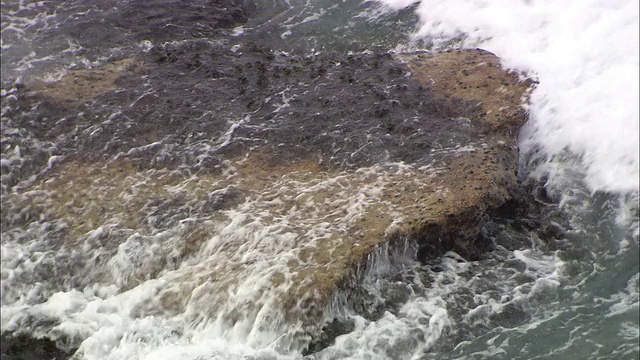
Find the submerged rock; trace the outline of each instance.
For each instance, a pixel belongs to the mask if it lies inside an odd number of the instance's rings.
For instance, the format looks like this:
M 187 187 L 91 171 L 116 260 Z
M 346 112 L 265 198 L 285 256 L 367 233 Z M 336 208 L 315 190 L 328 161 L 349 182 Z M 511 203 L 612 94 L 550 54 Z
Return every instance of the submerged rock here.
M 45 170 L 25 183 L 29 175 L 16 172 L 13 190 L 7 196 L 2 211 L 3 236 L 17 236 L 20 226 L 48 231 L 46 248 L 57 250 L 58 262 L 70 264 L 59 268 L 57 277 L 66 279 L 64 286 L 81 289 L 96 283 L 116 285 L 118 292 L 133 288 L 153 278 L 163 283 L 132 306 L 132 317 L 184 314 L 194 325 L 214 320 L 224 327 L 253 334 L 262 331 L 274 335 L 247 341 L 275 341 L 288 330 L 289 346 L 305 346 L 310 340 L 286 324 L 302 323 L 300 332 L 314 334 L 321 328 L 335 292 L 349 286 L 354 275 L 378 248 L 416 242 L 418 259 L 430 259 L 451 250 L 468 259 L 476 259 L 489 245 L 477 240 L 490 212 L 518 196 L 516 135 L 527 117 L 521 105 L 531 84 L 501 69 L 497 57 L 483 50 L 399 54 L 317 54 L 309 57 L 275 52 L 247 44 L 236 46 L 197 40 L 156 46 L 133 66 L 106 65 L 108 84 L 69 99 L 53 83 L 43 89 L 26 89 L 11 118 L 15 127 L 37 127 L 36 136 L 53 144 L 55 161 L 39 160 Z M 58 83 L 63 88 L 91 75 L 88 71 L 70 74 Z M 30 280 L 44 282 L 43 291 L 53 293 L 62 285 L 45 277 Z M 37 102 L 40 121 L 22 111 Z M 114 66 L 121 70 L 115 80 L 110 74 Z
M 72 355 L 57 348 L 55 342 L 47 339 L 35 339 L 23 334 L 12 336 L 6 335 L 3 333 L 0 341 L 1 347 L 1 357 L 5 360 L 66 360 Z

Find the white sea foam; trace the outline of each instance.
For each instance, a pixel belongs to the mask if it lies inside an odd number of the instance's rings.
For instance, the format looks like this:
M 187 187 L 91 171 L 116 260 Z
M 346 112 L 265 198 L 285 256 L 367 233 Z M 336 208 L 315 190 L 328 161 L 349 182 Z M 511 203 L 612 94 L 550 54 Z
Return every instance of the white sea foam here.
M 292 269 L 288 262 L 301 258 L 297 255 L 304 249 L 312 249 L 332 239 L 331 234 L 345 233 L 375 204 L 384 203 L 382 189 L 394 179 L 416 177 L 411 168 L 403 164 L 389 164 L 310 179 L 285 176 L 239 205 L 201 223 L 212 232 L 192 254 L 181 259 L 179 250 L 192 218 L 187 218 L 168 229 L 156 229 L 153 213 L 147 215 L 150 226 L 122 231 L 118 215 L 106 218 L 98 226 L 80 234 L 82 246 L 63 246 L 57 250 L 50 248 L 57 221 L 40 224 L 34 221 L 26 230 L 17 228 L 3 233 L 2 254 L 2 331 L 28 330 L 33 334 L 59 340 L 68 348 L 79 347 L 79 353 L 86 359 L 157 358 L 164 348 L 189 358 L 222 356 L 228 360 L 259 353 L 297 354 L 296 332 L 303 330 L 301 324 L 290 324 L 285 321 L 280 302 L 291 287 L 297 286 L 295 275 L 304 268 Z M 146 189 L 154 180 L 168 175 L 165 171 L 133 173 L 125 179 L 130 193 L 122 194 L 121 201 L 129 204 L 136 199 L 145 199 Z M 183 181 L 162 187 L 168 198 L 193 197 L 194 193 L 189 187 L 194 178 L 188 178 Z M 100 177 L 83 196 L 91 197 L 109 193 L 112 188 L 108 178 Z M 49 202 L 51 192 L 35 190 L 21 194 L 20 202 L 33 196 Z M 294 301 L 293 308 L 302 313 L 307 312 L 306 294 Z M 433 320 L 434 336 L 440 333 L 444 320 Z M 105 203 L 105 197 L 87 202 L 87 207 Z M 379 276 L 385 269 L 375 266 L 370 269 Z M 280 285 L 274 285 L 274 275 L 282 276 Z M 206 191 L 225 192 L 222 188 L 216 190 L 205 184 Z M 193 209 L 201 199 L 196 199 L 186 207 Z M 219 343 L 219 347 L 203 346 L 213 341 Z M 314 258 L 307 258 L 308 265 L 314 266 Z M 207 220 L 206 214 L 199 214 L 201 220 Z
M 312 358 L 319 359 L 410 359 L 421 351 L 427 350 L 437 342 L 443 334 L 452 324 L 446 309 L 446 304 L 443 299 L 436 297 L 428 299 L 421 297 L 415 297 L 402 306 L 397 315 L 387 312 L 379 319 L 375 321 L 369 321 L 361 317 L 355 316 L 355 330 L 347 335 L 339 336 L 333 346 L 317 354 Z
M 494 1 L 474 0 L 424 0 L 417 3 L 416 12 L 420 18 L 420 24 L 413 39 L 429 39 L 437 44 L 445 44 L 451 38 L 463 38 L 463 47 L 480 47 L 496 53 L 502 60 L 505 67 L 525 72 L 538 78 L 540 83 L 532 95 L 530 108 L 531 120 L 520 147 L 527 151 L 541 149 L 544 157 L 539 172 L 549 174 L 552 182 L 576 170 L 583 172 L 590 190 L 625 193 L 639 191 L 639 111 L 638 107 L 639 85 L 639 31 L 638 0 L 584 0 L 561 1 L 545 0 L 523 1 L 498 0 Z M 397 10 L 418 2 L 410 0 L 380 0 L 389 7 Z

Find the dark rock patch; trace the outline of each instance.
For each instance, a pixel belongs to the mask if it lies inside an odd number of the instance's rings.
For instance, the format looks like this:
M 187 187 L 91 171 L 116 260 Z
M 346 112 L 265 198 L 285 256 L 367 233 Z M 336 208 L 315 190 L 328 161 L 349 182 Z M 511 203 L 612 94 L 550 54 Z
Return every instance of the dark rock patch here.
M 24 334 L 11 334 L 3 333 L 0 338 L 1 350 L 0 354 L 3 360 L 65 360 L 70 358 L 73 352 L 66 352 L 57 348 L 55 342 L 45 338 L 37 339 Z

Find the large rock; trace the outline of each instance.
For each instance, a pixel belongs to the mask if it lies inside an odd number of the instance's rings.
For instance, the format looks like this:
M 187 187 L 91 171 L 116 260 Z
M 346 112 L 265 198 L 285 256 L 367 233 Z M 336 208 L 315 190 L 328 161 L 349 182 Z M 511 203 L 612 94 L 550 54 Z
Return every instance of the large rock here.
M 29 227 L 48 232 L 48 247 L 57 251 L 60 261 L 74 264 L 58 270 L 58 276 L 79 289 L 94 283 L 115 284 L 122 292 L 153 278 L 159 279 L 155 290 L 135 306 L 134 316 L 184 314 L 194 323 L 217 321 L 237 334 L 269 329 L 275 335 L 295 328 L 285 324 L 299 323 L 309 332 L 317 331 L 336 292 L 349 286 L 354 275 L 378 249 L 416 242 L 420 259 L 428 259 L 452 250 L 472 260 L 486 250 L 486 244 L 477 241 L 480 229 L 490 213 L 518 195 L 516 134 L 527 118 L 521 104 L 531 84 L 501 69 L 497 57 L 483 50 L 400 54 L 322 54 L 306 57 L 274 52 L 251 46 L 237 47 L 194 41 L 157 47 L 141 58 L 103 69 L 107 86 L 74 99 L 59 94 L 54 83 L 38 89 L 26 89 L 12 120 L 55 145 L 57 161 L 49 161 L 49 169 L 13 188 L 2 209 L 3 236 L 13 236 L 12 228 Z M 21 111 L 35 103 L 49 119 L 36 123 Z M 73 79 L 92 78 L 86 71 L 59 82 L 67 86 Z M 61 285 L 42 277 L 41 281 L 53 292 Z

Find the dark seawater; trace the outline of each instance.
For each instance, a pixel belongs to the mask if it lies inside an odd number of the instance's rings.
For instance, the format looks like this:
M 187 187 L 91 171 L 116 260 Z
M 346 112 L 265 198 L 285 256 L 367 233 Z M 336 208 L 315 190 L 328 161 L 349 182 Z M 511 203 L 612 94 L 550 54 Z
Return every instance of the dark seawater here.
M 415 4 L 395 10 L 373 1 L 259 1 L 255 4 L 235 0 L 232 11 L 206 11 L 223 4 L 216 1 L 24 1 L 2 2 L 2 202 L 15 213 L 2 214 L 2 309 L 3 359 L 20 351 L 3 345 L 10 335 L 25 343 L 23 335 L 50 338 L 55 343 L 33 343 L 42 359 L 65 351 L 83 359 L 427 359 L 639 359 L 640 353 L 638 189 L 601 188 L 594 192 L 580 164 L 580 154 L 551 155 L 551 146 L 531 146 L 527 141 L 531 128 L 523 129 L 520 175 L 531 204 L 513 213 L 498 214 L 483 228 L 483 236 L 496 245 L 478 261 L 466 261 L 453 251 L 423 264 L 414 261 L 410 251 L 397 255 L 403 259 L 371 258 L 354 291 L 330 310 L 334 318 L 325 325 L 323 335 L 309 341 L 281 341 L 278 334 L 246 325 L 230 327 L 205 315 L 198 323 L 168 310 L 155 312 L 134 306 L 169 284 L 187 280 L 171 275 L 173 255 L 151 244 L 155 242 L 168 246 L 189 220 L 210 215 L 185 199 L 151 209 L 143 221 L 160 230 L 136 237 L 112 224 L 90 229 L 100 248 L 87 245 L 74 253 L 56 242 L 66 226 L 28 217 L 34 210 L 12 198 L 61 159 L 61 144 L 74 144 L 65 106 L 44 115 L 37 106 L 25 109 L 24 90 L 40 81 L 53 82 L 72 69 L 87 69 L 139 56 L 156 56 L 160 45 L 167 52 L 201 46 L 208 49 L 271 49 L 279 53 L 307 55 L 384 52 L 464 45 L 462 33 L 422 36 L 415 31 L 420 28 L 421 5 Z M 201 169 L 216 166 L 203 149 L 226 144 L 226 133 L 221 130 L 216 139 L 199 139 L 175 145 L 183 156 L 148 164 L 148 178 L 137 178 L 133 188 L 167 174 L 154 171 L 154 166 L 165 166 L 187 174 L 205 174 Z M 149 83 L 129 83 L 130 88 L 171 90 L 175 108 L 186 114 L 179 126 L 168 120 L 167 124 L 180 130 L 191 114 L 236 112 L 234 103 L 223 109 L 201 109 L 198 97 L 188 97 L 189 86 L 173 86 L 175 79 L 149 76 Z M 92 101 L 77 114 L 78 134 L 95 131 L 100 121 L 134 121 L 120 112 L 118 101 L 131 101 L 123 91 L 105 102 Z M 77 145 L 97 162 L 118 158 L 118 140 L 146 155 L 145 144 L 172 140 L 154 138 L 154 129 L 136 128 L 141 136 L 127 137 L 126 130 L 96 136 L 112 136 L 114 147 L 93 150 L 91 141 Z M 103 239 L 125 238 L 135 254 L 128 258 Z M 58 121 L 60 134 L 43 136 L 38 121 Z M 213 206 L 221 210 L 235 199 L 232 188 Z M 554 164 L 569 164 L 561 172 L 542 167 L 551 158 Z M 106 281 L 114 274 L 126 274 L 117 284 Z M 99 172 L 91 168 L 77 171 L 81 176 Z M 194 135 L 205 122 L 192 121 Z M 106 268 L 90 270 L 89 260 Z M 123 206 L 119 218 L 130 216 Z M 149 158 L 140 155 L 141 169 Z M 194 64 L 178 64 L 186 69 Z M 229 226 L 227 231 L 243 231 Z

